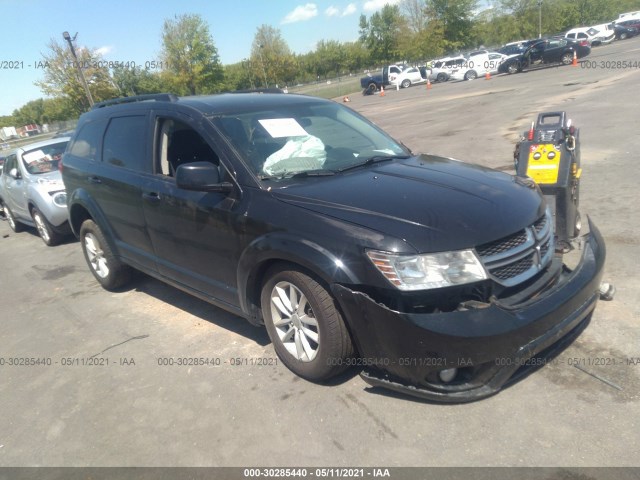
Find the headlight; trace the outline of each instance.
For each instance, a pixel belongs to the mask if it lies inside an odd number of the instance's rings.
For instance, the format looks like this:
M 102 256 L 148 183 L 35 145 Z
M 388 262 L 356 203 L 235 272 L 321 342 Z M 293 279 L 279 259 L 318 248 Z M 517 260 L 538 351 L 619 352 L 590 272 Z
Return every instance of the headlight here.
M 418 255 L 401 255 L 375 251 L 367 251 L 367 255 L 379 271 L 398 289 L 407 291 L 414 290 L 432 289 L 464 284 L 480 281 L 488 278 L 485 269 L 473 251 L 469 250 Z
M 62 207 L 66 207 L 67 205 L 67 195 L 65 191 L 60 192 L 60 191 L 56 192 L 49 192 L 52 197 L 53 202 L 58 206 Z

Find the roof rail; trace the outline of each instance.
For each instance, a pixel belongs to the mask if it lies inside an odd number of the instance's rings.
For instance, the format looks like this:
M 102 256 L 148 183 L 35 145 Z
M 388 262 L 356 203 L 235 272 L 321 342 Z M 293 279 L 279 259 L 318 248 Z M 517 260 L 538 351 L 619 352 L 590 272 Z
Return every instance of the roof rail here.
M 162 94 L 150 94 L 140 95 L 128 97 L 124 97 L 112 99 L 100 102 L 93 105 L 92 110 L 114 105 L 130 103 L 149 101 L 159 101 L 174 102 L 178 100 L 177 96 L 173 94 L 164 93 Z

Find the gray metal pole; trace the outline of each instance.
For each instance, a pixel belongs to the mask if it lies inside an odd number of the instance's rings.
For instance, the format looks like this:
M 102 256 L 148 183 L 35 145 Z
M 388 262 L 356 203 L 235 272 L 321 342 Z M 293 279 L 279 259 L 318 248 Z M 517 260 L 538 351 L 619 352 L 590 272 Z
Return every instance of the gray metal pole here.
M 72 55 L 74 59 L 79 73 L 79 77 L 83 85 L 88 100 L 91 107 L 94 105 L 94 102 L 81 66 L 79 63 L 73 44 L 73 40 L 75 40 L 75 35 L 73 39 L 71 38 L 69 33 L 65 31 L 63 34 L 63 38 L 68 42 Z

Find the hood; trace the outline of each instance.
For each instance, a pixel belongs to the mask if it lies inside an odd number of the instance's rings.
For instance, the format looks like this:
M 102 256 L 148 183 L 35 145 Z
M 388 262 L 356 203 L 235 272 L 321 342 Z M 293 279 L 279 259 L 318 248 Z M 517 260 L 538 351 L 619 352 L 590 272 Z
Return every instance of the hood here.
M 30 183 L 37 188 L 43 191 L 52 192 L 56 191 L 65 190 L 65 187 L 62 180 L 62 176 L 60 171 L 56 170 L 55 171 L 33 175 L 30 176 Z
M 385 162 L 328 177 L 299 179 L 285 188 L 271 192 L 279 200 L 398 238 L 410 244 L 419 252 L 433 252 L 469 248 L 510 235 L 531 224 L 544 213 L 543 198 L 533 183 L 501 172 L 433 155 L 423 155 L 405 160 Z

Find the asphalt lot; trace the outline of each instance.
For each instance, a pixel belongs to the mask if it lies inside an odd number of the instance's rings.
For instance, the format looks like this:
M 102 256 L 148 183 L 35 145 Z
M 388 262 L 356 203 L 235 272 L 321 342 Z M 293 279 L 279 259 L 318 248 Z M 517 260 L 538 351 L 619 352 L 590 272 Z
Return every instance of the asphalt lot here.
M 608 255 L 605 277 L 618 288 L 614 302 L 600 302 L 589 328 L 553 362 L 492 398 L 465 405 L 437 405 L 368 388 L 353 369 L 328 386 L 316 385 L 297 378 L 278 362 L 264 330 L 141 274 L 128 290 L 116 293 L 105 292 L 91 276 L 76 241 L 47 249 L 33 230 L 15 235 L 5 222 L 0 222 L 0 357 L 6 360 L 0 368 L 0 466 L 514 466 L 639 466 L 640 436 L 640 279 L 639 275 L 640 201 L 637 185 L 640 138 L 637 133 L 640 68 L 616 68 L 615 60 L 640 63 L 640 37 L 594 49 L 590 58 L 595 68 L 561 67 L 459 83 L 388 91 L 384 97 L 352 95 L 350 104 L 414 150 L 441 154 L 511 171 L 513 144 L 540 111 L 566 110 L 582 134 L 582 164 L 581 211 L 595 221 L 607 241 Z M 190 366 L 161 365 L 165 358 L 208 357 L 214 365 Z M 8 366 L 9 358 L 50 359 L 51 365 Z

